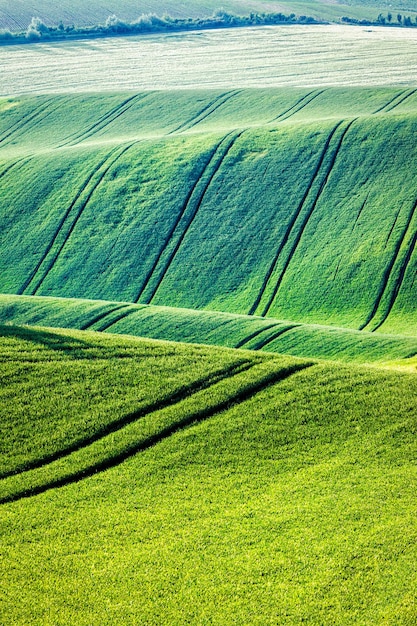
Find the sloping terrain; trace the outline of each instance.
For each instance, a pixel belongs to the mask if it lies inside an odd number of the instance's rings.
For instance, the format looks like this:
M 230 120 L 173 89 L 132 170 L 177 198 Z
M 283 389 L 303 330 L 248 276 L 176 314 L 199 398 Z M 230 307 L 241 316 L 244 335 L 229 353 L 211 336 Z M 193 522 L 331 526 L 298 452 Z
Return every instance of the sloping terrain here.
M 13 294 L 86 298 L 228 312 L 308 323 L 404 334 L 416 334 L 416 191 L 414 176 L 417 159 L 415 140 L 417 96 L 416 89 L 322 89 L 310 90 L 241 90 L 85 96 L 79 95 L 3 100 L 0 135 L 0 292 Z
M 83 332 L 1 327 L 1 355 L 2 465 L 0 518 L 2 530 L 2 622 L 17 624 L 68 625 L 210 623 L 226 624 L 309 623 L 328 625 L 413 624 L 416 618 L 415 573 L 416 545 L 416 375 L 330 365 L 240 351 L 141 340 Z

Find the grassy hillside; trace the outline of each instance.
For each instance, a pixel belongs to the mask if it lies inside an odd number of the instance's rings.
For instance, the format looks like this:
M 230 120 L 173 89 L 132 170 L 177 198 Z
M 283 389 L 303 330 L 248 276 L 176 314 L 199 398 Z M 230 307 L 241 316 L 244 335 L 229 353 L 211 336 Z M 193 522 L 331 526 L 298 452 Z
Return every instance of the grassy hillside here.
M 329 625 L 413 624 L 417 617 L 415 567 L 416 552 L 415 455 L 417 377 L 356 367 L 343 367 L 223 349 L 206 348 L 76 332 L 1 327 L 1 367 L 2 454 L 1 504 L 3 596 L 1 610 L 3 623 L 53 625 L 215 623 L 229 624 L 306 623 Z
M 104 4 L 96 0 L 90 1 L 87 5 L 78 0 L 74 1 L 62 0 L 58 5 L 50 0 L 40 0 L 30 3 L 26 0 L 3 0 L 0 4 L 0 29 L 9 29 L 13 31 L 26 29 L 33 17 L 40 17 L 46 24 L 56 26 L 61 21 L 66 25 L 86 26 L 104 23 L 109 15 L 116 14 L 120 19 L 133 21 L 143 14 L 154 13 L 161 16 L 166 13 L 174 17 L 204 17 L 221 8 L 239 15 L 246 15 L 251 11 L 264 12 L 281 12 L 288 14 L 306 15 L 329 20 L 339 20 L 343 16 L 361 19 L 375 19 L 379 12 L 385 10 L 393 11 L 406 9 L 410 12 L 417 10 L 416 0 L 405 0 L 389 3 L 384 0 L 362 0 L 353 2 L 343 1 L 332 3 L 321 0 L 248 0 L 189 0 L 179 3 L 174 0 L 146 0 L 139 4 L 133 0 L 125 0 Z
M 414 176 L 417 159 L 415 140 L 417 96 L 415 89 L 320 89 L 304 90 L 244 90 L 127 94 L 121 95 L 37 97 L 3 100 L 0 133 L 0 292 L 7 293 L 85 298 L 199 309 L 207 309 L 309 323 L 415 335 L 416 195 Z
M 24 324 L 106 332 L 181 342 L 205 344 L 286 354 L 302 357 L 325 359 L 335 361 L 384 364 L 397 359 L 404 359 L 403 367 L 409 366 L 413 370 L 413 358 L 417 353 L 417 338 L 413 336 L 364 332 L 328 326 L 310 325 L 253 316 L 145 305 L 138 305 L 126 303 L 30 296 L 4 296 L 0 297 L 0 323 L 9 325 Z

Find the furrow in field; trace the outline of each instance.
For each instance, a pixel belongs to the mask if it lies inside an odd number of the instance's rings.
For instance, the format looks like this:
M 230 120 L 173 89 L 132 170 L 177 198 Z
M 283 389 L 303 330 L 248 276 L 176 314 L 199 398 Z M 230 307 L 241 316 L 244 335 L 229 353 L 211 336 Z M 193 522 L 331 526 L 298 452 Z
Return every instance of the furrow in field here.
M 383 112 L 387 112 L 391 111 L 401 104 L 406 100 L 416 93 L 417 89 L 413 89 L 407 93 L 401 98 L 395 102 L 390 106 L 386 107 Z
M 46 265 L 42 274 L 30 291 L 30 295 L 35 295 L 43 283 L 45 279 L 56 262 L 69 239 L 86 207 L 94 193 L 99 186 L 110 169 L 137 141 L 121 148 L 117 148 L 111 151 L 107 158 L 103 160 L 95 170 L 89 177 L 87 185 L 97 173 L 97 177 L 76 211 L 75 215 L 68 225 L 68 229 L 66 233 L 63 232 L 63 227 L 71 213 L 72 208 L 76 205 L 80 196 L 73 201 L 60 223 L 51 243 L 50 243 L 42 261 L 37 266 L 26 288 L 27 289 L 34 280 L 44 260 Z M 61 232 L 63 235 L 63 240 L 61 244 L 57 246 L 57 250 L 52 252 L 53 245 Z M 87 190 L 85 185 L 83 191 Z M 47 259 L 48 255 L 51 258 Z
M 93 435 L 74 442 L 72 445 L 28 463 L 26 463 L 24 467 L 16 468 L 12 471 L 5 472 L 0 474 L 0 479 L 3 479 L 43 467 L 59 459 L 62 459 L 89 446 L 122 429 L 128 425 L 152 413 L 177 404 L 195 393 L 205 390 L 228 377 L 237 375 L 253 367 L 253 362 L 246 359 L 241 359 L 233 365 L 227 367 L 213 372 L 208 375 L 178 389 L 172 393 L 158 400 L 120 418 L 96 431 Z
M 369 192 L 368 192 L 362 204 L 361 205 L 356 217 L 354 223 L 352 227 L 352 233 L 355 228 L 360 218 L 368 200 L 369 196 Z
M 41 266 L 45 261 L 52 249 L 62 229 L 72 210 L 84 192 L 87 190 L 88 186 L 93 178 L 100 170 L 116 150 L 116 147 L 97 164 L 84 181 L 77 191 L 73 200 L 65 212 L 59 223 L 55 232 L 45 251 L 27 279 L 18 292 L 18 294 L 23 294 L 28 289 L 35 278 Z
M 292 324 L 273 333 L 268 337 L 260 340 L 260 341 L 253 345 L 251 349 L 256 350 L 261 350 L 274 341 L 282 335 L 291 330 L 295 328 L 299 327 L 299 324 Z
M 194 116 L 180 125 L 169 133 L 170 135 L 182 132 L 191 128 L 192 128 L 204 120 L 229 100 L 239 94 L 241 90 L 233 90 L 235 91 L 226 92 L 215 98 L 214 100 L 204 107 Z
M 37 495 L 53 489 L 75 483 L 117 466 L 137 454 L 145 451 L 169 438 L 176 433 L 206 420 L 233 407 L 249 400 L 257 394 L 288 378 L 298 372 L 314 365 L 310 363 L 296 364 L 273 372 L 264 369 L 262 365 L 255 366 L 254 363 L 249 363 L 241 381 L 239 371 L 228 375 L 208 387 L 210 394 L 205 393 L 206 389 L 194 393 L 179 403 L 152 414 L 158 429 L 150 435 L 146 428 L 135 434 L 135 430 L 142 422 L 134 415 L 133 422 L 120 429 L 116 434 L 122 435 L 118 441 L 114 435 L 110 435 L 111 443 L 107 446 L 102 446 L 98 452 L 93 449 L 104 442 L 100 440 L 65 458 L 56 460 L 56 464 L 64 464 L 61 472 L 52 473 L 54 462 L 44 467 L 10 477 L 2 482 L 2 494 L 0 504 L 11 502 Z M 83 453 L 78 466 L 65 465 L 65 461 L 70 462 Z M 11 489 L 4 489 L 4 484 L 8 480 L 14 481 Z M 247 381 L 246 375 L 248 370 L 254 372 L 252 380 Z M 37 480 L 32 476 L 38 472 Z M 46 476 L 41 475 L 46 471 Z
M 129 110 L 136 102 L 145 98 L 146 94 L 144 95 L 135 95 L 128 98 L 119 105 L 115 107 L 102 116 L 100 119 L 86 129 L 78 133 L 66 137 L 59 147 L 62 147 L 74 145 L 89 138 L 101 130 L 104 129 Z
M 262 317 L 267 315 L 278 292 L 280 286 L 293 256 L 297 249 L 303 234 L 310 219 L 317 205 L 319 199 L 327 183 L 334 166 L 342 145 L 347 133 L 351 127 L 355 120 L 355 119 L 349 122 L 342 132 L 339 138 L 335 149 L 334 150 L 324 176 L 321 182 L 309 209 L 307 211 L 295 237 L 292 245 L 287 255 L 283 268 L 280 273 L 268 302 L 262 312 Z
M 4 177 L 6 175 L 13 169 L 17 166 L 19 165 L 23 165 L 25 161 L 26 162 L 29 161 L 31 157 L 21 157 L 7 166 L 0 172 L 0 179 Z
M 13 135 L 23 129 L 32 122 L 41 116 L 48 108 L 55 99 L 56 98 L 49 98 L 42 104 L 33 112 L 20 119 L 8 128 L 0 137 L 0 144 L 1 144 L 8 139 Z
M 283 121 L 291 117 L 303 109 L 323 93 L 324 93 L 325 89 L 317 91 L 317 90 L 310 92 L 301 98 L 293 105 L 285 111 L 276 117 L 271 120 L 268 124 L 271 124 L 277 121 Z
M 110 319 L 105 321 L 102 325 L 95 329 L 99 332 L 104 332 L 112 326 L 132 313 L 136 312 L 138 309 L 137 305 L 135 308 L 131 308 L 131 305 L 125 305 L 123 311 Z
M 97 315 L 86 323 L 80 327 L 80 330 L 85 330 L 89 329 L 94 325 L 101 321 L 105 318 L 121 309 L 124 309 L 127 305 L 123 304 L 119 304 L 119 305 L 108 308 L 106 307 L 104 311 Z
M 211 183 L 234 144 L 244 131 L 229 133 L 217 144 L 201 174 L 191 189 L 179 214 L 165 241 L 161 250 L 145 280 L 135 302 L 142 298 L 144 303 L 149 304 L 155 296 L 195 218 Z M 155 284 L 151 286 L 152 278 L 158 274 Z
M 412 95 L 408 93 L 407 90 L 403 90 L 400 92 L 395 94 L 390 100 L 380 107 L 373 112 L 373 114 L 375 114 L 388 111 L 390 106 L 393 105 L 392 108 L 393 108 L 399 103 L 396 101 L 405 96 Z
M 250 342 L 261 334 L 266 332 L 277 326 L 277 325 L 278 324 L 274 323 L 266 326 L 252 333 L 237 343 L 235 347 L 237 349 L 243 348 L 245 346 Z
M 416 213 L 417 203 L 417 199 L 412 206 L 401 234 L 397 242 L 392 256 L 383 274 L 379 290 L 372 309 L 365 322 L 358 329 L 363 330 L 373 322 L 377 321 L 372 328 L 368 329 L 372 332 L 378 329 L 387 318 L 393 306 L 404 278 L 407 267 L 415 247 L 417 235 L 417 231 L 411 236 L 410 230 L 413 219 Z M 381 319 L 376 321 L 375 319 L 381 306 L 382 302 L 386 297 L 388 300 L 385 309 L 381 314 Z M 401 261 L 401 251 L 407 238 L 407 236 L 411 238 L 405 254 Z M 389 286 L 395 273 L 398 273 L 398 277 L 394 281 L 390 294 L 389 291 Z
M 340 120 L 331 131 L 326 140 L 310 182 L 305 191 L 289 223 L 282 239 L 265 276 L 259 292 L 248 314 L 253 316 L 260 304 L 272 275 L 277 266 L 281 253 L 288 240 L 303 209 L 309 195 L 312 187 L 319 176 L 332 139 L 338 128 L 343 123 Z

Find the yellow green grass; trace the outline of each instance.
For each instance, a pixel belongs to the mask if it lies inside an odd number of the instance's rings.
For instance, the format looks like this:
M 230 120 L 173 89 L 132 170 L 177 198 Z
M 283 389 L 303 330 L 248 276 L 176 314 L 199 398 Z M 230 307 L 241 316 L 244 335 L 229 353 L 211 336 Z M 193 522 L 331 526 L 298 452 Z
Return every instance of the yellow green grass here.
M 17 473 L 1 480 L 4 498 L 16 498 L 0 507 L 2 538 L 2 622 L 17 624 L 172 624 L 176 623 L 269 624 L 412 624 L 417 618 L 415 590 L 416 526 L 415 488 L 416 375 L 262 355 L 249 352 L 160 342 L 73 331 L 2 327 L 2 413 L 6 419 L 1 440 L 8 468 Z M 54 487 L 57 463 L 67 461 L 66 470 L 81 470 L 79 451 L 64 451 L 83 430 L 90 439 L 91 463 L 95 462 L 93 435 L 138 410 L 136 417 L 104 437 L 101 464 L 93 475 L 65 476 L 61 487 Z M 142 417 L 140 411 L 156 397 L 183 392 L 188 385 L 189 395 Z M 246 370 L 229 374 L 205 389 L 192 388 L 199 378 L 245 364 Z M 60 457 L 53 461 L 41 457 L 46 451 Z M 88 420 L 79 406 L 90 407 Z M 115 458 L 125 446 L 125 459 Z M 205 398 L 203 415 L 198 397 Z M 38 459 L 39 469 L 29 468 Z

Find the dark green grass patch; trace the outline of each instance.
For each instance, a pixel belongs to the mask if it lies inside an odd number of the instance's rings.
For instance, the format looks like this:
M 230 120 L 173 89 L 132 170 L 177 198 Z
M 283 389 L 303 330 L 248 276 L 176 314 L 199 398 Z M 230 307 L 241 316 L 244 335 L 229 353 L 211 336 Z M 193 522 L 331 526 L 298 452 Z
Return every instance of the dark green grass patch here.
M 3 580 L 7 591 L 2 606 L 3 621 L 16 624 L 127 624 L 131 623 L 312 624 L 334 625 L 413 624 L 417 617 L 415 588 L 416 530 L 416 376 L 361 368 L 317 364 L 282 377 L 239 402 L 162 439 L 116 466 L 73 484 L 1 506 Z M 74 333 L 66 334 L 45 330 L 49 345 L 39 344 L 38 352 L 50 353 L 55 342 L 72 344 L 84 337 L 91 349 L 118 354 L 123 344 L 130 350 L 174 351 L 178 356 L 196 348 Z M 282 372 L 291 362 L 274 357 L 262 361 L 265 373 Z M 12 339 L 27 352 L 31 330 L 22 330 Z M 203 359 L 231 352 L 206 348 Z M 61 390 L 47 389 L 50 401 Z

